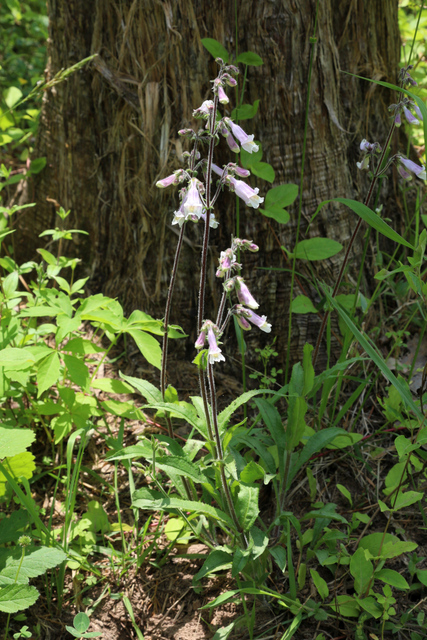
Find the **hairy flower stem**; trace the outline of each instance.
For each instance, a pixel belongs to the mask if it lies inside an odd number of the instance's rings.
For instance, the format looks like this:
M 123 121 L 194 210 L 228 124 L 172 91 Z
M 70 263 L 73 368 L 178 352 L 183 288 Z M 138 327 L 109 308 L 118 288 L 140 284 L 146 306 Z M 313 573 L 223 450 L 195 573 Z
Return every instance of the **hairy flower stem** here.
M 382 167 L 395 127 L 394 119 L 384 146 L 373 177 L 366 197 L 364 203 L 368 207 L 378 180 L 381 176 L 382 172 Z M 335 298 L 338 292 L 339 287 L 350 257 L 350 253 L 362 222 L 362 218 L 359 218 L 358 222 L 349 241 L 342 265 L 332 293 L 332 298 Z M 314 351 L 312 361 L 314 367 L 316 363 L 323 334 L 330 314 L 330 310 L 327 310 L 324 315 Z
M 219 464 L 221 483 L 224 494 L 227 504 L 229 512 L 235 524 L 236 529 L 247 545 L 247 541 L 237 516 L 234 506 L 228 483 L 225 475 L 224 464 L 224 458 L 222 444 L 218 426 L 217 415 L 216 393 L 214 376 L 213 371 L 213 366 L 209 363 L 207 370 L 209 382 L 212 411 L 212 419 L 218 460 Z
M 163 342 L 160 382 L 161 392 L 163 401 L 165 401 L 166 379 L 167 354 L 168 350 L 168 335 L 169 321 L 171 306 L 173 291 L 175 283 L 183 240 L 185 225 L 184 223 L 180 230 L 178 242 L 175 254 L 173 267 L 169 286 L 165 310 Z M 174 437 L 171 421 L 169 417 L 167 418 L 168 434 L 170 437 Z

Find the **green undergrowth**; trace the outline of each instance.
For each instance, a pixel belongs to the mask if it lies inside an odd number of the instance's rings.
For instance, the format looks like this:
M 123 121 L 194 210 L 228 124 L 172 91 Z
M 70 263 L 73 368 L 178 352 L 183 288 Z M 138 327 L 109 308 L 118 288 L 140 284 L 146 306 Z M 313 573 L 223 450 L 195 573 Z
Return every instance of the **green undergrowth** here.
M 122 585 L 146 566 L 157 573 L 175 557 L 194 559 L 190 544 L 198 542 L 198 568 L 193 572 L 192 591 L 202 602 L 201 613 L 208 626 L 212 610 L 232 601 L 238 612 L 231 623 L 215 630 L 215 640 L 237 637 L 262 638 L 280 629 L 281 640 L 289 640 L 306 631 L 316 640 L 337 637 L 423 640 L 427 635 L 426 605 L 427 589 L 425 489 L 427 485 L 426 369 L 424 355 L 427 292 L 425 258 L 427 239 L 424 192 L 404 183 L 399 190 L 407 219 L 400 235 L 381 215 L 381 211 L 343 197 L 334 200 L 366 224 L 365 249 L 375 246 L 375 287 L 364 293 L 360 281 L 345 280 L 339 295 L 313 277 L 309 284 L 318 296 L 293 295 L 289 328 L 300 313 L 329 317 L 325 325 L 326 365 L 321 371 L 313 365 L 313 346 L 305 344 L 301 362 L 279 370 L 275 338 L 257 350 L 258 368 L 247 376 L 243 357 L 243 392 L 217 413 L 218 441 L 212 438 L 202 397 L 195 395 L 186 398 L 170 385 L 163 396 L 156 383 L 120 370 L 134 344 L 146 366 L 161 369 L 163 322 L 138 309 L 127 315 L 117 299 L 85 293 L 86 278 L 75 278 L 79 260 L 63 254 L 80 230 L 67 228 L 69 212 L 60 207 L 55 228 L 42 232 L 39 260 L 16 264 L 13 250 L 14 216 L 25 207 L 8 207 L 4 197 L 0 211 L 0 608 L 3 624 L 2 639 L 44 636 L 30 609 L 41 598 L 53 620 L 64 609 L 80 611 L 66 628 L 71 637 L 97 637 L 89 626 L 102 599 L 121 600 L 135 637 L 145 640 L 132 602 Z M 29 70 L 13 59 L 1 63 L 0 145 L 7 150 L 8 161 L 1 165 L 0 189 L 3 196 L 22 178 L 11 167 L 29 158 L 38 115 L 22 108 L 28 83 L 36 86 L 39 70 Z M 277 247 L 285 256 L 295 282 L 315 262 L 335 257 L 344 247 L 330 238 L 298 239 L 294 247 Z M 26 38 L 45 38 L 45 19 L 32 19 L 33 4 L 7 0 L 8 10 L 0 9 L 0 28 L 5 35 L 17 21 Z M 278 224 L 288 224 L 299 189 L 287 183 L 268 190 L 261 214 Z M 273 168 L 262 160 L 262 146 L 255 154 L 241 152 L 241 165 L 271 184 L 275 180 Z M 411 95 L 425 114 L 424 42 L 418 36 L 415 72 L 420 87 Z M 260 102 L 245 104 L 243 89 L 230 116 L 241 121 L 256 117 Z M 220 575 L 227 575 L 233 584 L 214 598 L 206 596 L 206 584 Z M 231 54 L 212 38 L 202 41 L 206 49 L 226 62 Z M 245 70 L 262 65 L 261 57 L 247 51 L 236 58 Z M 402 33 L 414 31 L 409 3 L 402 3 Z M 269 610 L 271 628 L 258 629 L 260 602 Z M 179 326 L 167 326 L 172 340 L 186 337 Z M 26 176 L 43 169 L 43 159 L 29 166 Z M 246 344 L 237 327 L 238 351 L 244 357 Z M 132 428 L 155 424 L 135 435 Z M 394 253 L 382 249 L 384 236 Z M 331 323 L 329 313 L 336 314 L 338 329 Z M 414 134 L 421 154 L 421 133 Z

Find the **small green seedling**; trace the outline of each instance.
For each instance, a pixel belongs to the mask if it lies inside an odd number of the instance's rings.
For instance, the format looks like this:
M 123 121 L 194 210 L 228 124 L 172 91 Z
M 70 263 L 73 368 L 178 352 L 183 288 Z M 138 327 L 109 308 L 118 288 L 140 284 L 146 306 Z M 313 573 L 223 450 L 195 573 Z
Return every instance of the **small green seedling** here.
M 85 638 L 91 638 L 98 637 L 102 634 L 99 632 L 86 632 L 90 624 L 90 620 L 86 613 L 80 612 L 74 618 L 73 623 L 73 627 L 66 625 L 66 630 L 75 637 L 80 639 Z

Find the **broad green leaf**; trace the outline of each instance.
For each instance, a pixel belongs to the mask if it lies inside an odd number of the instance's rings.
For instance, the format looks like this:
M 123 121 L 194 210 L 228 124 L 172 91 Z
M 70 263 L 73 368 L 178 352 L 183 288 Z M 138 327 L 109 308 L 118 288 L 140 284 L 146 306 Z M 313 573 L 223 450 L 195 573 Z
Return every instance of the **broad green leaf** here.
M 265 399 L 257 398 L 255 402 L 265 424 L 278 448 L 279 454 L 279 461 L 283 456 L 283 452 L 286 447 L 287 434 L 280 414 L 275 406 Z
M 14 584 L 15 585 L 10 585 L 0 589 L 0 611 L 7 613 L 14 613 L 28 608 L 34 604 L 40 595 L 37 589 L 34 586 Z
M 265 470 L 257 463 L 252 459 L 243 469 L 240 474 L 239 481 L 246 483 L 253 483 L 260 479 L 264 479 L 265 475 Z
M 73 383 L 81 387 L 85 391 L 89 391 L 90 381 L 90 377 L 88 368 L 84 361 L 74 356 L 64 354 L 63 356 L 64 362 L 67 368 L 68 376 Z
M 278 566 L 281 571 L 285 573 L 287 565 L 287 553 L 285 548 L 281 546 L 276 546 L 269 549 L 270 554 L 271 554 Z
M 343 247 L 339 242 L 329 238 L 318 237 L 316 238 L 311 238 L 302 241 L 297 244 L 293 252 L 297 259 L 305 259 L 311 261 L 324 260 L 332 257 L 340 252 Z
M 218 416 L 218 424 L 221 433 L 225 429 L 232 415 L 238 408 L 244 404 L 248 403 L 253 397 L 257 395 L 272 394 L 277 395 L 277 392 L 270 390 L 262 389 L 258 389 L 243 393 L 231 403 Z
M 372 579 L 374 572 L 374 567 L 372 562 L 366 558 L 365 553 L 363 548 L 359 547 L 350 559 L 350 571 L 354 579 L 354 585 L 356 592 L 360 595 L 364 594 Z
M 99 378 L 92 381 L 90 386 L 95 389 L 101 390 L 105 392 L 117 394 L 125 394 L 134 393 L 134 389 L 130 385 L 123 381 L 113 378 Z
M 132 502 L 133 506 L 142 509 L 158 511 L 162 510 L 166 511 L 179 509 L 184 512 L 189 512 L 197 514 L 203 514 L 208 517 L 223 523 L 234 529 L 234 524 L 230 516 L 218 509 L 210 505 L 205 504 L 201 502 L 186 500 L 173 496 L 164 496 L 164 494 L 158 491 L 143 488 L 134 492 L 132 496 Z
M 198 483 L 208 482 L 207 478 L 200 469 L 198 464 L 190 462 L 190 461 L 182 457 L 178 457 L 170 455 L 156 458 L 156 467 L 168 474 L 175 474 L 189 478 Z
M 47 163 L 46 157 L 41 157 L 35 159 L 31 161 L 29 172 L 29 173 L 33 174 L 37 174 L 41 172 L 44 167 L 46 166 L 46 161 Z
M 227 51 L 217 40 L 210 38 L 202 38 L 201 41 L 202 44 L 206 49 L 215 59 L 220 57 L 226 64 L 229 59 L 229 55 Z
M 35 363 L 35 357 L 26 349 L 11 347 L 0 351 L 0 366 L 4 367 L 8 370 L 19 370 L 26 369 Z
M 49 355 L 38 363 L 37 372 L 38 391 L 37 395 L 38 399 L 46 390 L 55 385 L 59 378 L 60 372 L 60 361 L 56 351 L 52 351 Z
M 233 121 L 245 120 L 254 118 L 258 110 L 260 100 L 255 100 L 253 105 L 249 104 L 243 104 L 233 110 L 230 116 Z
M 16 583 L 21 584 L 27 584 L 30 578 L 34 578 L 43 574 L 48 570 L 62 563 L 68 557 L 62 550 L 55 548 L 30 546 L 26 548 L 24 558 L 22 559 L 21 547 L 7 548 L 0 549 L 0 580 L 3 585 Z
M 132 445 L 107 454 L 106 459 L 110 461 L 117 460 L 125 460 L 137 458 L 142 458 L 146 460 L 151 461 L 153 456 L 153 450 L 151 444 L 140 443 L 136 445 Z
M 83 518 L 90 520 L 91 525 L 90 530 L 94 532 L 98 532 L 105 533 L 111 531 L 111 526 L 108 519 L 108 516 L 101 503 L 95 500 L 93 500 L 88 503 L 87 507 L 87 511 Z
M 29 521 L 29 513 L 21 507 L 18 511 L 13 511 L 9 517 L 5 517 L 1 520 L 0 531 L 0 545 L 10 542 L 16 542 L 27 526 Z
M 378 532 L 366 536 L 360 541 L 359 546 L 360 547 L 367 550 L 373 558 L 378 557 L 385 559 L 396 557 L 404 553 L 407 553 L 412 551 L 418 547 L 417 543 L 406 541 L 402 541 L 394 535 L 388 533 Z
M 225 627 L 218 628 L 214 635 L 212 639 L 213 640 L 227 640 L 229 636 L 235 625 L 234 621 Z
M 19 278 L 17 270 L 5 276 L 2 283 L 3 287 L 4 296 L 8 299 L 13 297 L 18 287 Z
M 3 92 L 3 97 L 8 108 L 11 109 L 19 102 L 23 95 L 22 91 L 18 87 L 12 86 L 8 88 Z
M 161 368 L 161 359 L 162 355 L 161 348 L 158 341 L 152 336 L 138 329 L 127 329 L 127 333 L 132 336 L 142 354 L 150 364 L 159 369 Z
M 174 517 L 169 519 L 164 528 L 164 532 L 168 540 L 176 542 L 176 544 L 188 544 L 188 543 L 192 536 L 192 532 L 188 529 L 188 525 L 184 519 L 180 517 Z
M 240 481 L 239 485 L 237 498 L 234 501 L 235 509 L 239 523 L 245 532 L 251 528 L 259 514 L 258 500 L 259 492 L 259 485 L 246 484 Z
M 279 206 L 271 206 L 273 207 L 264 209 L 259 208 L 260 213 L 265 216 L 271 218 L 275 220 L 281 224 L 286 224 L 289 222 L 290 216 L 288 212 L 284 209 Z
M 256 162 L 250 164 L 251 171 L 254 175 L 258 177 L 271 183 L 273 183 L 275 179 L 275 172 L 273 168 L 270 164 L 263 162 Z
M 373 596 L 369 596 L 365 598 L 356 598 L 357 601 L 362 608 L 375 618 L 381 617 L 383 610 L 376 600 Z
M 409 584 L 401 574 L 394 570 L 388 569 L 382 569 L 375 572 L 375 579 L 378 579 L 398 589 L 407 590 L 409 589 Z
M 107 411 L 117 416 L 124 417 L 128 418 L 132 420 L 143 420 L 144 416 L 141 410 L 136 407 L 130 402 L 124 402 L 117 400 L 106 400 L 101 403 L 101 406 Z
M 351 596 L 347 595 L 339 595 L 335 598 L 334 602 L 329 605 L 332 609 L 344 617 L 359 617 L 360 611 L 360 606 L 355 598 Z
M 318 312 L 312 302 L 307 296 L 303 295 L 298 295 L 292 302 L 291 309 L 292 313 L 300 314 L 304 314 L 311 313 L 317 314 Z
M 394 511 L 396 511 L 409 506 L 419 501 L 424 497 L 424 493 L 413 491 L 408 491 L 404 492 L 399 490 L 395 503 L 393 499 L 391 503 Z
M 230 567 L 232 562 L 232 555 L 224 550 L 216 549 L 211 551 L 208 557 L 205 561 L 198 573 L 194 577 L 193 581 L 198 582 L 204 577 L 216 571 L 222 570 Z
M 316 588 L 318 593 L 322 600 L 325 600 L 329 595 L 329 589 L 326 582 L 320 575 L 316 570 L 310 569 L 311 577 Z
M 28 429 L 12 427 L 8 427 L 4 426 L 0 426 L 0 459 L 7 457 L 9 458 L 24 452 L 32 443 L 35 439 L 35 434 L 32 430 Z
M 363 439 L 363 435 L 361 434 L 350 432 L 346 432 L 343 434 L 338 436 L 328 445 L 328 449 L 342 449 L 347 447 L 352 446 L 358 442 Z
M 105 349 L 96 345 L 92 341 L 81 338 L 71 338 L 62 349 L 64 351 L 70 351 L 74 355 L 83 355 L 97 353 L 105 351 Z
M 293 203 L 296 199 L 298 195 L 298 186 L 294 184 L 282 184 L 269 190 L 266 194 L 265 199 L 265 207 L 268 209 L 275 207 L 285 208 Z
M 241 63 L 246 65 L 255 66 L 259 66 L 263 65 L 263 61 L 260 56 L 253 52 L 249 51 L 250 52 L 244 52 L 238 55 L 235 61 L 237 65 L 237 63 Z
M 82 612 L 80 612 L 74 617 L 73 622 L 74 628 L 81 634 L 85 633 L 89 627 L 90 625 L 90 620 L 86 613 Z
M 162 396 L 160 390 L 152 384 L 146 380 L 129 376 L 127 376 L 120 372 L 120 377 L 127 382 L 141 394 L 148 402 L 153 403 L 162 402 Z
M 2 462 L 7 472 L 15 479 L 19 481 L 21 477 L 29 479 L 31 478 L 35 469 L 34 456 L 29 452 L 26 451 L 9 458 L 7 458 Z M 0 497 L 5 495 L 7 482 L 6 476 L 0 471 Z

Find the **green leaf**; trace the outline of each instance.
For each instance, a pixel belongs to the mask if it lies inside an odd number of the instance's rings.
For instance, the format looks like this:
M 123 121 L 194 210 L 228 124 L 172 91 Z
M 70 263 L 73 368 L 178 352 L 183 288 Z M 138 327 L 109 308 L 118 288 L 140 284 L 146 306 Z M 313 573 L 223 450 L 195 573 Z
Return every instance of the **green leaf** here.
M 393 511 L 397 511 L 419 501 L 423 498 L 424 494 L 420 492 L 412 491 L 408 491 L 404 492 L 399 490 L 396 500 L 395 504 L 393 506 Z
M 371 581 L 374 573 L 373 563 L 367 559 L 363 548 L 359 547 L 350 559 L 350 571 L 355 580 L 354 585 L 356 591 L 360 596 L 365 592 Z
M 158 491 L 143 488 L 134 492 L 132 496 L 132 505 L 138 508 L 157 511 L 162 510 L 166 511 L 179 509 L 184 512 L 188 512 L 199 514 L 203 514 L 213 519 L 228 525 L 234 529 L 234 523 L 230 517 L 219 509 L 201 502 L 185 500 L 172 496 L 164 496 L 164 494 Z
M 18 87 L 12 86 L 3 92 L 3 97 L 8 108 L 11 109 L 20 101 L 23 95 L 22 91 Z
M 14 613 L 28 608 L 34 604 L 40 595 L 38 591 L 35 587 L 26 585 L 13 584 L 0 589 L 0 611 L 7 613 Z
M 63 348 L 63 351 L 70 351 L 74 355 L 84 355 L 102 352 L 106 350 L 105 349 L 96 345 L 92 341 L 81 338 L 71 338 Z
M 254 118 L 258 110 L 260 100 L 255 100 L 253 105 L 249 104 L 242 104 L 237 108 L 233 109 L 230 118 L 234 121 L 251 119 Z
M 332 609 L 344 617 L 359 617 L 360 611 L 360 606 L 356 600 L 356 599 L 351 596 L 347 595 L 337 595 L 334 602 L 329 605 Z
M 17 270 L 7 275 L 3 280 L 3 289 L 5 297 L 8 299 L 13 297 L 18 287 L 19 278 Z
M 288 487 L 296 474 L 303 465 L 307 463 L 312 456 L 330 443 L 336 436 L 346 432 L 341 429 L 332 427 L 321 430 L 310 437 L 301 452 L 292 465 L 289 475 Z
M 28 368 L 35 363 L 35 357 L 26 349 L 11 347 L 0 351 L 0 366 L 4 367 L 8 370 L 20 370 Z
M 162 355 L 161 348 L 157 340 L 152 336 L 138 329 L 127 329 L 126 331 L 135 341 L 140 351 L 149 363 L 159 369 L 161 368 L 161 357 Z
M 272 218 L 281 224 L 286 224 L 289 222 L 290 216 L 288 212 L 284 209 L 279 206 L 273 206 L 267 209 L 263 209 L 259 208 L 260 213 L 266 217 Z
M 283 456 L 283 452 L 286 447 L 287 434 L 279 412 L 276 407 L 267 400 L 259 398 L 254 401 L 261 414 L 262 418 L 274 441 L 278 449 L 279 455 L 279 462 Z
M 113 378 L 98 378 L 91 382 L 91 386 L 92 388 L 101 390 L 105 392 L 117 394 L 125 394 L 134 393 L 132 386 L 123 381 Z
M 64 354 L 63 356 L 64 362 L 67 368 L 68 376 L 73 383 L 81 387 L 85 391 L 89 391 L 90 381 L 90 377 L 88 368 L 84 361 L 74 356 Z
M 311 577 L 316 588 L 318 593 L 322 600 L 325 600 L 329 595 L 329 589 L 326 582 L 320 575 L 316 570 L 310 569 Z
M 199 571 L 193 578 L 194 582 L 198 582 L 204 577 L 216 571 L 223 570 L 230 567 L 232 562 L 232 555 L 229 553 L 219 549 L 216 549 L 211 552 Z
M 275 172 L 273 168 L 270 164 L 263 162 L 255 162 L 250 165 L 252 173 L 256 176 L 271 183 L 273 183 L 275 179 Z
M 310 261 L 325 260 L 339 253 L 343 247 L 340 243 L 329 238 L 318 237 L 316 238 L 312 238 L 299 242 L 294 249 L 294 254 L 297 259 L 305 259 Z
M 46 165 L 46 161 L 47 163 L 46 157 L 41 157 L 35 159 L 31 161 L 29 172 L 31 174 L 39 174 Z
M 0 581 L 3 585 L 16 583 L 21 584 L 27 584 L 30 578 L 34 578 L 43 574 L 48 570 L 62 563 L 68 557 L 61 549 L 45 547 L 30 546 L 26 548 L 25 555 L 22 560 L 22 552 L 20 547 L 11 548 L 0 548 Z
M 160 457 L 156 458 L 156 467 L 162 470 L 169 475 L 176 474 L 192 479 L 194 482 L 201 483 L 208 482 L 207 477 L 202 472 L 199 467 L 199 464 L 193 463 L 183 457 L 179 457 L 170 455 L 168 456 Z
M 259 514 L 258 500 L 259 494 L 259 486 L 257 485 L 240 482 L 239 485 L 237 498 L 234 500 L 236 513 L 239 523 L 245 532 L 251 528 Z
M 29 513 L 22 508 L 13 512 L 9 517 L 5 517 L 1 520 L 0 533 L 0 545 L 10 542 L 16 542 L 16 541 L 27 526 L 29 522 Z
M 221 412 L 218 416 L 218 424 L 221 433 L 225 429 L 232 415 L 238 408 L 244 404 L 248 403 L 253 397 L 257 395 L 270 394 L 277 394 L 271 390 L 261 389 L 245 392 L 237 398 Z
M 348 501 L 350 504 L 351 507 L 353 505 L 352 500 L 351 494 L 349 490 L 344 486 L 340 484 L 336 484 L 336 487 Z
M 37 372 L 38 391 L 37 395 L 38 399 L 46 390 L 55 385 L 59 378 L 60 372 L 60 361 L 56 351 L 52 351 L 49 355 L 38 363 Z
M 244 52 L 238 55 L 235 61 L 237 63 L 241 63 L 249 66 L 259 66 L 263 65 L 263 61 L 261 57 L 255 53 L 248 51 L 250 52 Z
M 375 572 L 375 578 L 380 580 L 398 589 L 409 590 L 409 585 L 403 576 L 394 570 L 388 569 L 382 569 Z
M 291 309 L 292 313 L 300 314 L 313 313 L 317 314 L 318 312 L 312 302 L 307 296 L 303 295 L 298 295 L 292 302 Z
M 29 452 L 25 451 L 12 457 L 5 459 L 3 463 L 6 470 L 13 478 L 19 481 L 21 477 L 29 479 L 31 478 L 35 469 L 34 456 Z M 6 486 L 7 482 L 6 477 L 0 470 L 0 497 L 6 495 Z
M 229 59 L 229 55 L 227 51 L 217 40 L 210 38 L 204 38 L 200 40 L 202 44 L 206 49 L 215 59 L 220 57 L 226 64 Z
M 298 195 L 298 186 L 294 184 L 283 184 L 269 190 L 265 197 L 265 207 L 269 209 L 275 207 L 285 208 L 293 203 L 296 199 Z
M 386 223 L 382 218 L 363 203 L 354 200 L 343 198 L 335 198 L 327 202 L 333 202 L 331 201 L 339 202 L 347 206 L 361 218 L 371 226 L 385 236 L 392 240 L 409 248 L 414 249 L 413 245 L 408 242 Z M 325 202 L 318 206 L 318 211 L 322 205 L 327 203 Z
M 116 450 L 107 454 L 106 459 L 110 461 L 117 460 L 124 460 L 138 458 L 142 458 L 150 461 L 152 460 L 153 452 L 151 445 L 143 443 L 136 445 L 132 445 L 127 447 Z
M 24 452 L 32 443 L 35 439 L 35 434 L 33 430 L 13 427 L 9 427 L 2 425 L 4 426 L 0 426 L 0 459 L 7 457 L 12 457 Z
M 74 627 L 78 632 L 82 634 L 86 632 L 90 625 L 90 620 L 86 613 L 82 612 L 80 612 L 74 617 L 73 622 Z
M 186 521 L 180 517 L 175 517 L 169 519 L 165 526 L 164 531 L 167 538 L 171 541 L 176 542 L 176 544 L 188 544 L 189 540 L 191 539 L 192 533 L 188 528 Z
M 375 618 L 381 617 L 383 610 L 378 603 L 374 597 L 370 596 L 364 598 L 358 598 L 356 599 L 362 608 Z

